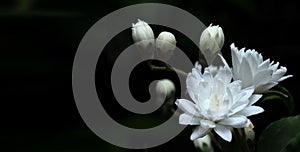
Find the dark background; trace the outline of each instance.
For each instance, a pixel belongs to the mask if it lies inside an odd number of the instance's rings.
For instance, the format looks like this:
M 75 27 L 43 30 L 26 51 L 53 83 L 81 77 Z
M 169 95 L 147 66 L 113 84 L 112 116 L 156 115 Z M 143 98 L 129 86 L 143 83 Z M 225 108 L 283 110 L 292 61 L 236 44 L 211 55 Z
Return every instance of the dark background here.
M 295 114 L 299 114 L 299 91 L 297 83 L 299 77 L 298 62 L 300 55 L 299 35 L 300 35 L 298 23 L 300 19 L 299 6 L 296 2 L 287 0 L 283 1 L 266 0 L 262 1 L 243 0 L 203 1 L 170 0 L 162 1 L 158 0 L 150 1 L 127 0 L 117 1 L 99 1 L 19 0 L 2 0 L 0 4 L 0 34 L 1 42 L 0 49 L 1 53 L 0 58 L 1 80 L 1 99 L 3 112 L 1 142 L 9 142 L 10 149 L 17 151 L 134 151 L 113 146 L 103 141 L 90 131 L 84 123 L 77 110 L 72 93 L 72 64 L 78 46 L 83 36 L 91 26 L 105 15 L 120 8 L 133 4 L 145 2 L 156 2 L 170 4 L 186 10 L 197 17 L 207 26 L 211 23 L 220 25 L 223 29 L 225 36 L 225 43 L 223 49 L 223 53 L 226 59 L 230 60 L 229 45 L 233 42 L 239 47 L 253 48 L 262 53 L 264 57 L 277 61 L 288 68 L 288 73 L 295 76 L 280 83 L 291 91 L 296 103 L 296 110 Z M 253 118 L 256 122 L 263 121 L 263 123 L 257 123 L 256 127 L 259 132 L 270 122 L 287 115 L 281 103 L 275 102 L 266 105 L 266 114 Z M 164 145 L 151 149 L 147 151 L 176 151 L 180 147 L 185 147 L 188 152 L 195 150 L 189 139 L 189 131 L 184 132 Z M 124 37 L 116 40 L 117 46 L 124 47 L 132 42 L 130 28 L 123 32 Z M 121 109 L 115 102 L 106 104 L 112 116 Z M 100 76 L 96 78 L 97 86 L 101 90 L 102 82 L 105 76 Z M 163 27 L 154 27 L 156 37 Z M 166 74 L 166 76 L 177 81 L 172 73 Z M 96 73 L 103 72 L 100 63 Z M 102 65 L 111 65 L 110 60 Z M 141 98 L 147 98 L 145 91 Z M 182 47 L 190 48 L 192 46 L 184 46 L 186 42 Z M 189 56 L 194 59 L 193 52 Z M 104 59 L 109 56 L 102 55 Z M 102 98 L 111 99 L 110 96 Z M 151 73 L 147 76 L 155 75 Z M 138 89 L 138 85 L 133 91 Z M 110 71 L 106 69 L 106 73 Z

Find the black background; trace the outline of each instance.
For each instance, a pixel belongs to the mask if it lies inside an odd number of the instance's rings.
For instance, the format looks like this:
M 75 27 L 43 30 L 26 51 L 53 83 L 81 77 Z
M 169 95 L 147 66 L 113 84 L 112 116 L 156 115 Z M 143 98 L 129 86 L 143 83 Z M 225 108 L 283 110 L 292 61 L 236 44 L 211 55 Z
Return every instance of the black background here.
M 299 91 L 297 83 L 299 77 L 298 62 L 300 55 L 299 35 L 300 35 L 298 22 L 300 18 L 299 5 L 294 1 L 251 0 L 197 1 L 170 0 L 162 1 L 157 0 L 153 1 L 124 0 L 120 1 L 98 1 L 18 0 L 6 0 L 0 2 L 0 36 L 1 40 L 0 51 L 1 84 L 2 120 L 1 126 L 2 134 L 2 142 L 9 142 L 10 149 L 18 151 L 134 151 L 113 146 L 103 141 L 91 132 L 84 123 L 77 110 L 72 93 L 72 64 L 78 46 L 85 33 L 94 23 L 110 12 L 129 5 L 144 2 L 156 2 L 170 4 L 186 10 L 196 16 L 207 26 L 211 23 L 220 25 L 223 29 L 225 36 L 225 43 L 222 51 L 226 59 L 230 61 L 229 45 L 233 42 L 239 47 L 245 47 L 255 49 L 262 53 L 264 57 L 278 62 L 289 69 L 287 73 L 295 76 L 280 83 L 291 91 L 296 103 L 296 114 L 299 114 Z M 187 152 L 195 150 L 189 139 L 189 133 L 184 132 L 164 145 L 151 149 L 147 151 L 176 151 L 180 147 L 186 147 Z M 262 126 L 258 123 L 258 131 L 264 128 L 267 123 L 285 116 L 286 112 L 281 104 L 275 102 L 273 107 L 272 103 L 266 106 L 266 111 L 274 111 L 269 114 L 264 114 L 262 118 L 254 117 L 255 121 L 263 120 Z M 132 43 L 130 29 L 123 31 L 124 38 L 117 40 L 118 46 L 125 46 Z M 101 79 L 106 78 L 99 76 L 96 80 L 97 86 L 101 86 Z M 154 27 L 156 37 L 163 27 Z M 112 114 L 121 107 L 109 108 Z M 175 80 L 174 76 L 169 72 L 168 76 Z M 106 107 L 117 106 L 114 102 Z M 195 60 L 192 52 L 189 56 Z M 104 72 L 98 69 L 98 73 Z

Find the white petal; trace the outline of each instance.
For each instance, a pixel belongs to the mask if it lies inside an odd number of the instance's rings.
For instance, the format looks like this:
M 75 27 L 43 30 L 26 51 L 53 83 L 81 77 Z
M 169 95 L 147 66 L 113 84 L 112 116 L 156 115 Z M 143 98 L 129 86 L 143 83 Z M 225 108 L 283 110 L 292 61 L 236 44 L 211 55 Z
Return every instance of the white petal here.
M 279 80 L 286 72 L 287 71 L 286 67 L 280 67 L 280 69 L 278 69 L 274 72 L 272 76 L 272 80 L 275 81 Z
M 293 77 L 293 75 L 287 75 L 289 76 L 285 76 L 279 79 L 278 82 L 282 81 L 288 78 Z
M 270 68 L 274 71 L 276 71 L 278 69 L 279 63 L 278 61 L 277 63 L 270 66 Z
M 246 117 L 242 115 L 236 115 L 232 116 L 226 119 L 222 120 L 219 122 L 217 123 L 220 124 L 233 127 L 238 128 L 240 128 L 240 126 L 245 126 L 247 123 L 247 117 Z
M 239 75 L 241 82 L 242 80 L 242 87 L 245 88 L 251 86 L 253 80 L 252 79 L 252 71 L 249 64 L 248 60 L 245 58 L 243 58 L 240 69 L 237 74 L 240 75 L 240 77 Z
M 197 117 L 192 116 L 188 114 L 184 113 L 185 114 L 181 114 L 179 117 L 179 124 L 186 125 L 200 125 L 200 121 L 201 119 Z
M 268 59 L 264 61 L 258 66 L 258 70 L 261 70 L 268 69 L 270 65 L 270 60 Z
M 226 67 L 220 67 L 215 77 L 216 79 L 221 80 L 226 84 L 230 82 L 232 78 L 232 73 L 230 69 L 231 68 L 224 66 Z
M 248 87 L 248 88 L 241 90 L 241 92 L 237 94 L 233 97 L 233 100 L 232 105 L 233 103 L 231 110 L 230 115 L 234 114 L 239 111 L 246 107 L 249 103 L 249 99 L 252 95 L 254 89 L 252 88 L 254 87 Z
M 201 127 L 206 128 L 212 128 L 216 127 L 215 123 L 211 121 L 202 119 L 200 122 L 201 122 Z
M 200 77 L 197 71 L 195 70 L 197 69 L 193 69 L 192 72 L 193 73 L 189 73 L 186 80 L 187 92 L 188 90 L 189 95 L 193 101 L 197 101 L 198 99 L 197 89 L 199 84 L 199 81 Z
M 269 82 L 271 80 L 273 71 L 272 69 L 265 69 L 267 70 L 258 71 L 260 72 L 256 73 L 253 79 L 254 80 L 253 83 L 254 84 L 256 85 L 265 84 Z
M 228 85 L 228 90 L 229 88 L 232 95 L 233 96 L 234 96 L 239 93 L 239 92 L 241 89 L 241 81 L 239 80 L 235 80 L 237 81 L 234 81 Z
M 256 106 L 251 106 L 247 107 L 241 111 L 237 113 L 245 116 L 250 116 L 258 114 L 264 112 L 264 109 L 260 107 Z
M 230 108 L 230 113 L 226 114 L 229 116 L 230 116 L 242 110 L 246 107 L 248 106 L 249 102 L 248 100 L 239 100 L 241 101 L 236 101 L 233 105 L 231 109 Z
M 191 115 L 200 116 L 197 109 L 195 104 L 188 100 L 184 99 L 177 99 L 177 101 L 175 103 L 180 109 L 186 113 L 190 114 Z
M 217 125 L 214 129 L 214 130 L 220 137 L 229 142 L 232 140 L 232 135 L 230 129 L 226 127 L 221 125 Z
M 253 94 L 249 99 L 249 105 L 252 105 L 258 101 L 262 96 L 261 94 Z
M 256 55 L 257 53 L 258 52 L 251 51 L 249 55 L 248 57 L 247 55 L 247 59 L 248 61 L 250 66 L 253 73 L 256 71 L 257 71 L 259 62 Z
M 243 100 L 248 100 L 252 95 L 254 91 L 254 88 L 253 87 L 250 87 L 246 88 L 242 90 L 244 94 L 240 100 L 245 101 Z
M 205 129 L 199 126 L 200 127 L 196 127 L 196 129 L 195 129 L 190 137 L 191 140 L 193 140 L 203 137 L 212 130 L 208 128 L 206 129 Z
M 231 107 L 232 106 L 233 98 L 233 94 L 229 88 L 225 88 L 228 90 L 226 90 L 228 98 L 228 106 Z
M 238 51 L 236 47 L 235 48 L 234 43 L 232 43 L 230 47 L 231 47 L 232 64 L 233 69 L 234 79 L 237 80 L 240 78 L 236 76 L 240 76 L 238 74 L 238 70 L 240 67 L 240 62 L 238 57 L 237 56 Z
M 226 61 L 222 55 L 220 54 L 217 55 L 221 58 L 223 64 L 224 64 L 225 67 L 229 67 L 228 63 Z
M 213 84 L 212 88 L 213 86 L 212 92 L 218 95 L 223 96 L 226 90 L 225 86 L 224 81 L 220 80 L 216 80 L 218 79 L 214 80 Z
M 279 83 L 275 82 L 272 82 L 274 83 L 270 83 L 258 86 L 255 88 L 255 93 L 263 93 L 267 91 Z

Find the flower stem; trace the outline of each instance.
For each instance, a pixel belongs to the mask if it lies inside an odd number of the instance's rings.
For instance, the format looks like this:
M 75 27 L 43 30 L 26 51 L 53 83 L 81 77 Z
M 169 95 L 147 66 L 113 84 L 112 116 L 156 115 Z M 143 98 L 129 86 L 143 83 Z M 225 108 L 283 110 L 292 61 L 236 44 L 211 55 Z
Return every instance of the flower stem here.
M 219 141 L 215 138 L 214 134 L 210 132 L 209 135 L 210 136 L 213 143 L 217 146 L 219 150 L 222 150 L 222 147 Z
M 250 150 L 248 146 L 247 142 L 243 128 L 238 128 L 240 129 L 234 128 L 233 131 L 234 131 L 233 134 L 237 142 L 240 147 L 242 152 L 250 152 Z
M 187 77 L 187 73 L 179 69 L 177 69 L 173 67 L 169 66 L 165 66 L 161 67 L 153 65 L 150 64 L 150 66 L 151 70 L 160 71 L 167 71 L 172 72 L 173 71 L 182 76 Z

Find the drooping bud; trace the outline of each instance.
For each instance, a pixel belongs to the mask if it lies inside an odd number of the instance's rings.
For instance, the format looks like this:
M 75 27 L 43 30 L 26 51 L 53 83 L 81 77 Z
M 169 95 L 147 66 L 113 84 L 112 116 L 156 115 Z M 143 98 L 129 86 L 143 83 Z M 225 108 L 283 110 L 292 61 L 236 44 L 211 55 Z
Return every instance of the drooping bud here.
M 156 39 L 156 43 L 157 53 L 158 58 L 161 58 L 167 60 L 172 56 L 176 47 L 176 42 L 177 44 L 175 37 L 172 33 L 164 31 L 163 33 L 162 31 Z
M 170 98 L 173 94 L 174 96 L 175 90 L 175 86 L 173 82 L 167 79 L 161 79 L 163 80 L 159 80 L 156 85 L 156 88 L 155 89 L 158 95 L 158 96 L 162 97 L 166 97 L 166 99 Z
M 224 43 L 224 34 L 222 28 L 217 25 L 218 26 L 212 26 L 212 24 L 204 30 L 201 35 L 199 44 L 201 53 L 205 56 L 206 60 L 209 65 L 213 62 L 215 58 L 220 52 L 221 49 Z
M 141 20 L 138 19 L 138 21 L 136 24 L 132 23 L 132 36 L 133 40 L 140 51 L 142 56 L 149 57 L 149 56 L 152 57 L 154 56 L 154 35 L 153 31 L 149 25 L 145 22 Z
M 200 138 L 197 139 L 193 141 L 196 148 L 203 152 L 212 152 L 214 151 L 211 143 L 211 139 L 209 135 L 205 135 L 204 137 Z
M 157 104 L 160 104 L 162 101 L 164 104 L 164 106 L 162 108 L 162 112 L 164 113 L 173 112 L 175 110 L 173 106 L 174 105 L 175 95 L 176 89 L 174 84 L 171 80 L 165 79 L 161 79 L 163 80 L 158 80 L 155 87 L 156 93 L 157 97 L 156 95 Z
M 249 127 L 245 128 L 244 127 L 244 131 L 246 136 L 245 135 L 247 141 L 249 139 L 253 141 L 255 138 L 255 133 L 253 129 L 254 128 L 253 124 L 249 121 L 248 120 L 247 125 Z

